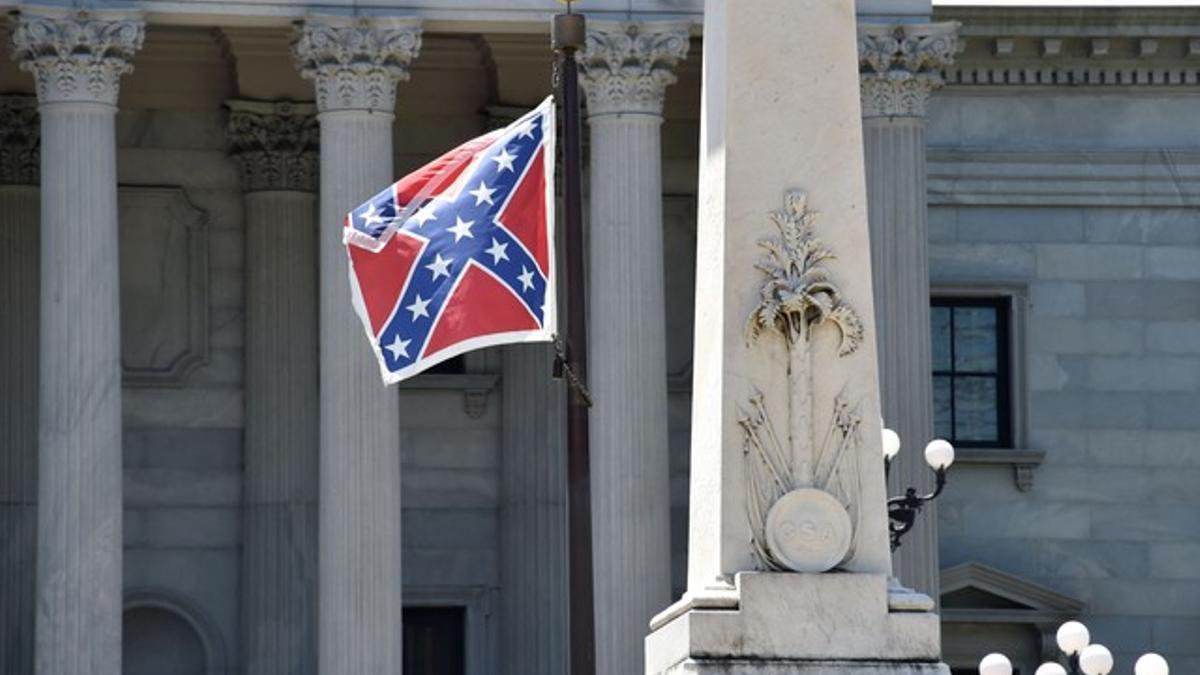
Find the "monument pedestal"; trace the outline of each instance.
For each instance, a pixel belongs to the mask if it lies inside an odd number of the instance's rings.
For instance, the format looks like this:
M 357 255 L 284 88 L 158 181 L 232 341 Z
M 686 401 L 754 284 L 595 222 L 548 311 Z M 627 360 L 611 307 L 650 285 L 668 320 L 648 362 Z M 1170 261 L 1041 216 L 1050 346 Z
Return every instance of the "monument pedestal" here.
M 709 595 L 687 596 L 653 619 L 651 634 L 646 638 L 647 675 L 672 675 L 684 673 L 732 675 L 846 675 L 851 674 L 948 675 L 949 670 L 939 662 L 940 644 L 938 616 L 930 612 L 889 612 L 886 574 L 847 573 L 811 574 L 756 572 L 737 573 L 734 589 Z

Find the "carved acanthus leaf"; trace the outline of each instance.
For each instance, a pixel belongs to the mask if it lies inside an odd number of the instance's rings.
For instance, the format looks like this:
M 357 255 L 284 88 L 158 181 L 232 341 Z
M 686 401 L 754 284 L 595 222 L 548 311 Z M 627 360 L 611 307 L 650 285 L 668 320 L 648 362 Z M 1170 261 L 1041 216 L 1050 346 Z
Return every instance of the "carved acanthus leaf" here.
M 887 25 L 875 24 L 859 24 L 858 42 L 862 96 L 863 116 L 868 118 L 890 116 L 925 117 L 926 105 L 931 92 L 942 85 L 941 70 L 952 64 L 959 45 L 957 33 L 960 26 L 957 22 Z
M 580 57 L 582 86 L 587 98 L 589 116 L 618 113 L 636 113 L 661 115 L 666 88 L 677 80 L 671 69 L 686 56 L 689 43 L 687 24 L 676 22 L 597 22 L 590 22 L 585 49 Z
M 131 59 L 144 42 L 144 23 L 140 17 L 126 15 L 118 17 L 84 11 L 46 13 L 31 11 L 21 11 L 12 34 L 13 54 L 22 69 L 34 74 L 39 100 L 43 103 L 66 101 L 82 101 L 115 104 L 118 96 L 120 76 L 132 71 Z
M 0 185 L 32 185 L 37 183 L 39 178 L 40 144 L 40 125 L 36 98 L 32 96 L 21 96 L 14 95 L 0 97 Z
M 226 103 L 231 112 L 227 128 L 231 154 L 242 170 L 245 191 L 278 190 L 293 190 L 314 192 L 317 186 L 319 129 L 315 115 L 315 106 L 310 103 L 295 103 L 286 101 L 270 102 L 231 100 Z
M 342 110 L 364 110 L 393 112 L 397 82 L 409 80 L 409 67 L 421 48 L 421 24 L 416 19 L 366 19 L 344 20 L 306 20 L 298 29 L 298 36 L 292 46 L 293 55 L 303 77 L 314 82 L 319 111 Z

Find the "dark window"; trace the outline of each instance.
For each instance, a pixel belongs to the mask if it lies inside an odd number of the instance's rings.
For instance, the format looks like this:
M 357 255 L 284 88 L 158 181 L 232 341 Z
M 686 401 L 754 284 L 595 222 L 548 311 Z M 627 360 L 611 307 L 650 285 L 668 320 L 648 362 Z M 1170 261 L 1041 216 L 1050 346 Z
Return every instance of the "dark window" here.
M 403 672 L 407 675 L 465 675 L 465 610 L 461 607 L 405 607 L 403 611 Z
M 931 328 L 935 435 L 962 447 L 1012 447 L 1010 394 L 1011 382 L 1009 358 L 1010 330 L 1010 299 L 1006 297 L 934 297 L 931 302 Z

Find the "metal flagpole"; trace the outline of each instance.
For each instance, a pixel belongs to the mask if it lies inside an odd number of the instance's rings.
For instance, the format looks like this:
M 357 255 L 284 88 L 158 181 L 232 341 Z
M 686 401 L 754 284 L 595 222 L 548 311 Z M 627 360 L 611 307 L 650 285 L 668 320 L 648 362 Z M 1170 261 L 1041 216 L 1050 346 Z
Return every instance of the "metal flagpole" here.
M 586 389 L 587 333 L 583 275 L 584 265 L 582 233 L 580 109 L 576 52 L 585 45 L 585 17 L 571 12 L 571 1 L 567 0 L 567 12 L 554 16 L 552 27 L 552 45 L 557 57 L 558 103 L 562 113 L 562 154 L 564 182 L 566 263 L 562 275 L 567 294 L 567 320 L 566 345 L 559 344 L 559 363 L 568 380 L 568 447 L 569 641 L 571 675 L 594 675 L 594 631 L 588 411 L 591 402 Z

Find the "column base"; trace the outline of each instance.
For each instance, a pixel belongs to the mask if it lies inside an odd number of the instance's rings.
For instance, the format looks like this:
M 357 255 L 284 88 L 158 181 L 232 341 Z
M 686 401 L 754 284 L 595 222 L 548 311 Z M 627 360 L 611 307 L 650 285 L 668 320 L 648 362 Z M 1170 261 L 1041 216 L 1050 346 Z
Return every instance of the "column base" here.
M 901 675 L 948 675 L 948 668 L 940 662 L 940 628 L 938 616 L 932 612 L 890 611 L 887 575 L 848 573 L 811 574 L 748 572 L 736 574 L 734 588 L 703 595 L 687 596 L 651 621 L 652 632 L 646 639 L 646 675 L 680 675 L 687 673 L 722 675 L 847 675 L 855 673 Z

